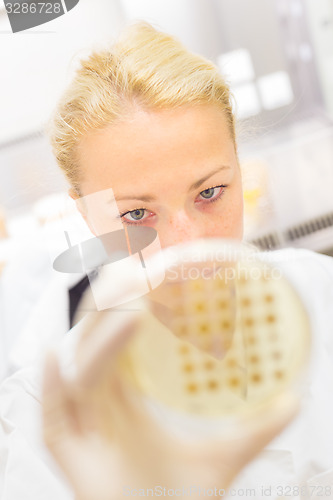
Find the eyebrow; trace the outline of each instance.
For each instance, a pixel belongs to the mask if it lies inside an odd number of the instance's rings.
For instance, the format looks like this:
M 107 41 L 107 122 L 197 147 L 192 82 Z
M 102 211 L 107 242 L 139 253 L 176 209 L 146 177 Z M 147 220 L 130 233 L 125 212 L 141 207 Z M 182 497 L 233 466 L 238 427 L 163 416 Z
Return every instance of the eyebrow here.
M 226 170 L 230 170 L 231 168 L 232 167 L 228 166 L 223 165 L 212 171 L 203 177 L 194 182 L 190 187 L 189 186 L 188 192 L 192 191 L 200 187 L 200 185 L 215 174 L 221 171 Z M 127 200 L 138 200 L 148 202 L 156 201 L 156 196 L 147 194 L 143 194 L 141 195 L 135 195 L 133 196 L 127 195 L 119 197 L 116 197 L 116 201 Z

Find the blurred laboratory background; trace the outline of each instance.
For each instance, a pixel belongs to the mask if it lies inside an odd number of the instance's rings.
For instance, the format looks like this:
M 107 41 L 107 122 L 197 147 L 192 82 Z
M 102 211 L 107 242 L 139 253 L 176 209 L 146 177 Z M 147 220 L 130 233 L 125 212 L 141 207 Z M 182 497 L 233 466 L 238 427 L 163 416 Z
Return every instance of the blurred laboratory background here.
M 0 62 L 2 70 L 0 84 L 0 205 L 2 209 L 1 236 L 25 232 L 30 235 L 38 210 L 49 210 L 57 204 L 55 194 L 66 190 L 66 184 L 57 168 L 44 129 L 58 97 L 70 79 L 77 60 L 91 49 L 111 43 L 125 24 L 137 19 L 144 19 L 180 38 L 189 48 L 211 59 L 219 66 L 232 88 L 240 135 L 239 153 L 243 171 L 245 190 L 245 236 L 265 250 L 287 246 L 305 247 L 321 252 L 332 253 L 333 241 L 333 0 L 208 0 L 83 0 L 69 13 L 49 23 L 20 33 L 12 34 L 2 0 L 0 0 Z
M 0 266 L 4 267 L 8 261 L 19 256 L 22 251 L 33 254 L 40 241 L 38 234 L 47 221 L 55 221 L 62 212 L 71 209 L 66 193 L 67 186 L 53 159 L 45 128 L 57 100 L 75 70 L 77 61 L 91 50 L 111 43 L 124 26 L 133 20 L 144 19 L 178 37 L 192 50 L 213 60 L 221 69 L 232 89 L 239 130 L 239 155 L 244 177 L 245 223 L 246 238 L 265 250 L 286 247 L 301 247 L 333 255 L 333 0 L 81 0 L 76 7 L 65 15 L 48 23 L 13 35 L 3 4 L 0 0 L 0 208 Z M 40 295 L 47 277 L 41 260 L 30 259 L 30 269 L 21 269 L 26 278 L 34 273 L 45 276 L 29 288 L 29 296 L 22 297 L 20 315 L 17 310 L 18 293 L 28 294 L 15 285 L 12 292 L 17 298 L 11 319 L 11 329 L 15 328 L 14 316 L 24 316 L 34 298 Z

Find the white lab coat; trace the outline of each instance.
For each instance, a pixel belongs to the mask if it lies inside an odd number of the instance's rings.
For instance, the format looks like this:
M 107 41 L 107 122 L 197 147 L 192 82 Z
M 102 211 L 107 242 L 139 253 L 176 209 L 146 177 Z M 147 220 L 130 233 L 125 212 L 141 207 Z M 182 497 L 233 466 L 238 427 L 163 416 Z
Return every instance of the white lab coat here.
M 333 499 L 333 259 L 304 250 L 289 249 L 270 253 L 266 258 L 276 263 L 298 291 L 309 313 L 313 328 L 312 356 L 309 368 L 301 387 L 302 407 L 300 414 L 255 460 L 242 471 L 229 493 L 227 498 L 254 498 L 279 499 L 283 498 L 320 500 Z M 59 341 L 63 343 L 63 353 L 73 348 L 69 345 L 75 341 L 75 329 L 66 335 L 68 324 L 68 297 L 67 290 L 70 280 L 64 275 L 57 275 L 51 280 L 24 332 L 12 353 L 12 369 L 18 370 L 3 382 L 0 389 L 0 500 L 73 500 L 72 492 L 42 443 L 40 415 L 40 386 L 41 382 L 40 359 L 45 345 Z M 193 477 L 193 486 L 198 486 Z M 33 342 L 34 350 L 29 349 Z

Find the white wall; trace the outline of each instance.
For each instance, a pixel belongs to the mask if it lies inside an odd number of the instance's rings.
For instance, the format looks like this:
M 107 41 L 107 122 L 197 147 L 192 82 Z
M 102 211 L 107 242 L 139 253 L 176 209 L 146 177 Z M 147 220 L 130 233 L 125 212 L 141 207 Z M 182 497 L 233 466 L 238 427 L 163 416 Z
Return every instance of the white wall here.
M 1 70 L 0 87 L 0 144 L 40 129 L 47 120 L 60 93 L 68 81 L 74 66 L 72 60 L 75 55 L 82 54 L 92 46 L 111 40 L 123 24 L 123 16 L 118 0 L 80 0 L 79 4 L 70 12 L 48 23 L 29 30 L 13 34 L 6 13 L 0 16 L 0 66 Z M 2 0 L 0 0 L 0 7 L 4 6 Z
M 212 58 L 217 56 L 217 47 L 220 37 L 220 28 L 219 21 L 216 14 L 213 0 L 121 0 L 124 12 L 128 20 L 144 19 L 180 39 L 191 50 Z
M 311 34 L 312 41 L 315 54 L 317 69 L 323 95 L 327 110 L 333 119 L 333 0 L 306 0 L 308 23 Z

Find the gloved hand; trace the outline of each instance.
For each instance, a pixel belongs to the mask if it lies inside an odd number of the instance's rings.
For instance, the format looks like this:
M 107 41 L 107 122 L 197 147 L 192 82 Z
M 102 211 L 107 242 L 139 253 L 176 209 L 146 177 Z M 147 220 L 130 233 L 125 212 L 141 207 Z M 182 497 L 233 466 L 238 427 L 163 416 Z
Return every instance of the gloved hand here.
M 124 319 L 120 313 L 111 328 L 107 319 L 108 311 L 93 313 L 86 319 L 85 334 L 78 345 L 77 368 L 76 376 L 70 380 L 61 375 L 57 356 L 51 352 L 46 359 L 43 392 L 43 433 L 46 444 L 72 486 L 78 500 L 118 500 L 130 489 L 153 488 L 157 486 L 174 489 L 196 485 L 204 489 L 214 488 L 227 489 L 235 477 L 250 460 L 287 425 L 297 411 L 298 404 L 294 396 L 284 395 L 278 398 L 269 406 L 252 416 L 241 419 L 224 435 L 214 436 L 214 438 L 182 439 L 160 424 L 128 388 L 113 365 L 116 355 L 135 332 L 141 318 Z M 192 498 L 197 498 L 193 491 Z

